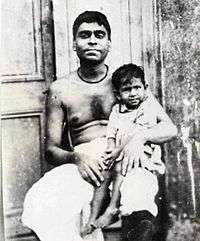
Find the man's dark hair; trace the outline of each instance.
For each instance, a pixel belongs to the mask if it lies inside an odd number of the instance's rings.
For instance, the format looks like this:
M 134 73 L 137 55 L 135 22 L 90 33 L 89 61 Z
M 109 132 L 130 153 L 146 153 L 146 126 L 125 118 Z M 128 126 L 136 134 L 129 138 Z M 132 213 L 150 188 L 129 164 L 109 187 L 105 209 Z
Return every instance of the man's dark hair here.
M 131 64 L 126 64 L 120 67 L 113 73 L 112 78 L 112 83 L 114 90 L 118 92 L 122 85 L 129 82 L 133 77 L 138 78 L 140 78 L 142 83 L 146 89 L 146 85 L 144 76 L 144 72 L 143 67 L 135 65 L 136 64 L 129 63 Z
M 107 31 L 108 35 L 108 39 L 111 40 L 111 30 L 110 25 L 106 17 L 103 13 L 96 11 L 86 11 L 82 13 L 75 19 L 73 26 L 73 39 L 75 40 L 78 29 L 81 24 L 85 22 L 86 23 L 91 23 L 95 22 L 99 24 L 100 26 L 103 25 Z

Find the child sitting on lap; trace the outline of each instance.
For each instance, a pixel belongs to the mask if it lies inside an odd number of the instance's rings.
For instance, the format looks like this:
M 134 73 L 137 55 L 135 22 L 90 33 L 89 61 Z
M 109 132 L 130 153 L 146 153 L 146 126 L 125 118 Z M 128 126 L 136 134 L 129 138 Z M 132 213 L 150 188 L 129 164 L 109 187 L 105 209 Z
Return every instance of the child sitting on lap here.
M 144 78 L 144 73 L 142 68 L 133 64 L 128 64 L 121 67 L 114 72 L 112 78 L 113 89 L 118 101 L 113 107 L 107 128 L 107 145 L 104 157 L 104 162 L 107 166 L 107 170 L 103 170 L 104 174 L 104 181 L 100 187 L 95 188 L 93 199 L 91 205 L 91 212 L 89 220 L 87 224 L 81 228 L 81 236 L 83 237 L 91 232 L 96 228 L 102 228 L 116 221 L 120 212 L 123 215 L 128 215 L 134 211 L 147 210 L 155 216 L 157 215 L 157 207 L 154 201 L 155 196 L 158 190 L 157 173 L 164 174 L 165 170 L 165 166 L 161 159 L 161 150 L 159 145 L 147 143 L 143 146 L 143 153 L 139 159 L 139 163 L 134 163 L 133 166 L 129 167 L 127 175 L 122 175 L 121 161 L 119 156 L 124 147 L 133 136 L 143 131 L 156 125 L 159 121 L 159 115 L 167 115 L 164 110 L 155 99 L 149 90 Z M 101 208 L 105 199 L 107 190 L 112 181 L 112 193 L 110 202 L 103 215 L 99 216 Z

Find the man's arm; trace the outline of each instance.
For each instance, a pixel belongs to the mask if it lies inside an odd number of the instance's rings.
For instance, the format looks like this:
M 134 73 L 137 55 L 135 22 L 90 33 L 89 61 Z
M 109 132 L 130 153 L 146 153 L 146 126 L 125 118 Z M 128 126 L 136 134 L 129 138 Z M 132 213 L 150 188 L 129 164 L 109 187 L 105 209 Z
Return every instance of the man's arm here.
M 54 82 L 51 86 L 48 93 L 47 100 L 47 105 L 46 138 L 46 155 L 49 161 L 57 165 L 68 163 L 72 163 L 77 165 L 82 178 L 91 183 L 97 185 L 95 186 L 100 186 L 100 182 L 103 181 L 103 176 L 100 170 L 102 169 L 103 164 L 99 160 L 95 160 L 91 159 L 89 155 L 73 151 L 66 151 L 61 148 L 62 136 L 64 117 L 64 111 L 62 108 L 61 94 L 60 87 Z
M 50 88 L 48 92 L 46 106 L 47 113 L 46 120 L 46 154 L 49 162 L 51 162 L 56 165 L 59 165 L 67 163 L 72 163 L 74 162 L 72 152 L 66 151 L 61 148 L 62 136 L 64 117 L 64 113 L 61 104 L 61 94 L 58 87 L 56 83 L 53 83 Z
M 163 108 L 158 102 L 157 100 L 154 100 L 154 107 L 156 111 L 157 120 L 157 124 L 156 125 L 152 127 L 147 129 L 140 132 L 140 138 L 144 140 L 143 141 L 144 143 L 149 142 L 157 144 L 161 144 L 166 142 L 177 136 L 177 128 L 173 123 L 172 121 Z
M 141 132 L 137 133 L 131 137 L 127 143 L 122 147 L 123 149 L 120 155 L 122 160 L 122 175 L 126 175 L 127 171 L 131 170 L 134 163 L 134 167 L 139 165 L 139 160 L 143 153 L 143 148 L 144 144 L 150 142 L 150 143 L 161 144 L 170 140 L 177 135 L 177 129 L 161 105 L 154 98 L 154 107 L 156 112 L 157 120 L 158 123 L 152 127 L 141 131 Z

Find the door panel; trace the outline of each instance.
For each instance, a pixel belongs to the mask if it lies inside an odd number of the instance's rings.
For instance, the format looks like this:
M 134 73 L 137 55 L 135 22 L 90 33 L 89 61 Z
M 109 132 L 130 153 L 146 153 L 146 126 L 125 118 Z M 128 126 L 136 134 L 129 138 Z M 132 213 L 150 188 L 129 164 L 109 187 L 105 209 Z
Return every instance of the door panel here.
M 3 204 L 5 232 L 6 240 L 37 240 L 28 228 L 23 227 L 21 220 L 22 207 L 25 195 L 29 188 L 38 180 L 48 167 L 44 161 L 44 131 L 45 109 L 45 91 L 49 83 L 53 78 L 53 66 L 52 43 L 53 35 L 51 27 L 51 8 L 48 0 L 2 0 L 2 49 L 3 59 L 1 67 L 2 77 L 3 75 L 1 88 L 2 98 L 1 104 L 2 118 L 2 166 Z
M 23 80 L 42 79 L 42 54 L 41 50 L 42 48 L 41 44 L 40 9 L 41 5 L 39 0 L 34 1 L 20 0 L 13 1 L 11 0 L 2 1 L 2 17 L 3 21 L 2 28 L 2 53 L 5 57 L 1 67 L 2 69 L 3 76 L 10 81 L 13 79 Z

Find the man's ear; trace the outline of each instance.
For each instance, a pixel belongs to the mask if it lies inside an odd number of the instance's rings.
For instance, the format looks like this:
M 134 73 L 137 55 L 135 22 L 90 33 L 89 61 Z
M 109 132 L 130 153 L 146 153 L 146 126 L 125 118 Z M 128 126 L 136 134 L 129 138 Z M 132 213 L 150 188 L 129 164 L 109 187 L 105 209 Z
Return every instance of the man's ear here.
M 108 51 L 110 52 L 112 48 L 111 44 L 111 40 L 109 40 L 108 45 Z
M 73 41 L 73 50 L 76 51 L 76 41 Z

